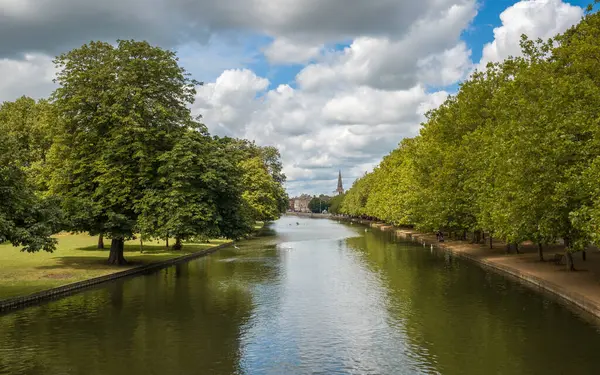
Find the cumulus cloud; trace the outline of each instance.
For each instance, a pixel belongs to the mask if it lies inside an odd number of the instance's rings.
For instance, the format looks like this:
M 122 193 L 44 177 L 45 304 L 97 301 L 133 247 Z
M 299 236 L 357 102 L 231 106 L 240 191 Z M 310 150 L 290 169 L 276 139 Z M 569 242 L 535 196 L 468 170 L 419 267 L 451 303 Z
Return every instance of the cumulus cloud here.
M 345 187 L 371 169 L 403 138 L 417 134 L 425 113 L 441 104 L 449 93 L 435 89 L 458 83 L 473 67 L 470 48 L 459 38 L 477 14 L 477 0 L 281 0 L 277 1 L 263 0 L 0 0 L 0 91 L 0 100 L 11 100 L 23 94 L 39 97 L 47 95 L 54 87 L 51 80 L 55 72 L 50 57 L 92 40 L 141 39 L 179 51 L 182 63 L 195 77 L 209 83 L 199 87 L 193 112 L 202 116 L 213 133 L 255 139 L 259 144 L 277 146 L 281 152 L 290 193 L 331 193 L 335 189 L 338 168 L 342 170 Z M 503 24 L 494 30 L 494 41 L 485 46 L 481 64 L 519 53 L 518 40 L 521 33 L 546 38 L 564 30 L 580 18 L 583 10 L 558 0 L 531 0 L 518 2 L 505 10 L 500 17 Z M 271 64 L 304 64 L 294 82 L 270 89 L 272 82 L 244 67 L 253 65 L 261 52 Z M 349 43 L 343 50 L 330 49 L 335 43 Z
M 286 38 L 278 38 L 264 50 L 265 55 L 271 63 L 278 64 L 305 63 L 318 56 L 323 48 L 323 44 L 317 45 L 303 44 L 298 42 L 294 42 Z
M 510 56 L 517 56 L 521 54 L 519 43 L 521 35 L 525 34 L 531 39 L 548 39 L 564 31 L 579 21 L 583 14 L 583 9 L 564 2 L 560 0 L 530 0 L 519 2 L 509 7 L 500 14 L 502 25 L 494 29 L 494 40 L 484 46 L 482 57 L 478 68 L 483 70 L 488 62 L 502 61 Z
M 343 50 L 329 53 L 322 62 L 308 66 L 298 77 L 299 84 L 306 90 L 321 90 L 325 87 L 336 90 L 345 85 L 367 85 L 382 89 L 406 89 L 412 87 L 419 82 L 419 71 L 424 67 L 445 68 L 445 64 L 451 64 L 449 72 L 456 76 L 462 76 L 462 72 L 454 73 L 458 69 L 465 68 L 470 52 L 459 40 L 460 34 L 469 24 L 476 14 L 476 1 L 459 1 L 454 4 L 446 4 L 446 8 L 435 15 L 430 15 L 413 23 L 407 33 L 396 38 L 384 37 L 357 37 L 351 45 Z M 447 73 L 445 77 L 430 77 L 433 83 L 451 81 Z M 442 54 L 436 58 L 431 55 Z M 450 51 L 443 55 L 446 50 Z
M 56 72 L 54 65 L 51 58 L 47 56 L 38 54 L 26 54 L 23 58 L 18 60 L 6 59 L 0 59 L 0 75 L 2 78 L 0 81 L 0 103 L 4 101 L 11 100 L 24 95 L 38 99 L 47 96 L 55 87 L 52 81 Z
M 473 65 L 470 57 L 471 53 L 464 42 L 459 42 L 455 47 L 445 50 L 440 53 L 431 55 L 417 61 L 417 80 L 429 85 L 441 87 L 447 86 L 457 82 L 463 80 Z
M 234 135 L 243 133 L 246 125 L 247 116 L 251 115 L 256 105 L 255 100 L 257 94 L 267 88 L 269 84 L 269 80 L 258 77 L 251 71 L 247 69 L 240 70 L 228 70 L 224 72 L 218 77 L 214 83 L 210 83 L 199 87 L 197 91 L 196 101 L 194 105 L 195 111 L 201 114 L 207 118 L 213 126 L 218 126 L 214 131 L 228 135 Z
M 365 124 L 369 125 L 386 124 L 397 124 L 414 122 L 420 120 L 414 110 L 427 96 L 423 87 L 418 86 L 402 91 L 383 91 L 364 86 L 337 94 L 325 104 L 322 113 L 325 121 L 335 124 Z
M 281 151 L 284 164 L 284 170 L 290 181 L 288 185 L 291 192 L 299 192 L 310 181 L 315 181 L 312 192 L 318 192 L 317 187 L 335 177 L 337 169 L 342 169 L 349 183 L 378 163 L 381 157 L 393 149 L 403 137 L 415 136 L 427 110 L 439 104 L 448 95 L 444 92 L 429 94 L 421 85 L 405 90 L 382 90 L 364 86 L 350 88 L 332 95 L 328 92 L 314 93 L 282 85 L 265 93 L 266 80 L 249 71 L 225 71 L 215 82 L 199 89 L 194 111 L 203 115 L 205 123 L 215 132 L 232 131 L 226 134 L 260 140 L 260 144 L 277 146 Z
M 110 40 L 127 38 L 144 39 L 166 46 L 172 46 L 192 41 L 206 42 L 211 34 L 223 31 L 238 30 L 254 32 L 315 45 L 331 41 L 345 40 L 359 35 L 382 36 L 403 35 L 414 22 L 428 17 L 438 19 L 438 14 L 454 4 L 464 2 L 475 2 L 470 0 L 422 0 L 417 2 L 410 0 L 330 0 L 325 2 L 312 0 L 282 0 L 278 1 L 260 0 L 104 0 L 0 0 L 0 56 L 13 55 L 22 51 L 53 54 L 94 39 Z

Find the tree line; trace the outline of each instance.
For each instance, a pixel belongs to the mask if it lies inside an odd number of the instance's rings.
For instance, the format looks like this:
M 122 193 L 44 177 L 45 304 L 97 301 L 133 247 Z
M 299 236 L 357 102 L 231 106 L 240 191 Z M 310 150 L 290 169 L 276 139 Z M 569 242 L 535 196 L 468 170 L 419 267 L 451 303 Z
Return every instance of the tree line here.
M 184 241 L 221 237 L 238 239 L 250 234 L 256 221 L 274 221 L 286 209 L 288 200 L 283 185 L 285 181 L 279 151 L 273 147 L 261 147 L 247 140 L 213 136 L 190 110 L 199 84 L 179 64 L 175 53 L 143 42 L 119 40 L 116 45 L 94 41 L 55 58 L 58 71 L 55 81 L 58 87 L 49 98 L 37 101 L 27 97 L 0 105 L 0 242 L 8 241 L 28 252 L 55 250 L 56 242 L 52 235 L 61 231 L 84 232 L 99 236 L 99 247 L 103 247 L 103 238 L 111 239 L 109 264 L 124 264 L 123 241 L 139 235 L 143 239 L 175 239 L 174 249 L 180 249 Z
M 465 238 L 470 232 L 478 242 L 483 232 L 508 243 L 507 252 L 527 240 L 538 245 L 540 260 L 543 260 L 543 247 L 562 239 L 566 248 L 567 268 L 573 269 L 572 254 L 600 241 L 600 15 L 593 12 L 591 4 L 580 23 L 550 40 L 532 40 L 521 36 L 522 57 L 511 57 L 502 62 L 488 64 L 484 71 L 477 71 L 461 85 L 457 94 L 451 96 L 438 108 L 429 112 L 418 136 L 403 140 L 373 171 L 358 179 L 343 197 L 339 208 L 333 207 L 330 211 L 355 216 L 369 216 L 397 225 L 411 226 L 423 231 L 445 230 Z

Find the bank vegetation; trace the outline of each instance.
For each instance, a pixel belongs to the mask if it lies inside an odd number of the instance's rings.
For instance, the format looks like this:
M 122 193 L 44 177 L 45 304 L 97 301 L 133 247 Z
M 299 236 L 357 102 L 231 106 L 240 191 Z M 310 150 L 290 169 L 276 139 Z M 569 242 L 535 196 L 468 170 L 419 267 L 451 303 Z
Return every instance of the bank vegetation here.
M 550 40 L 530 40 L 524 35 L 521 40 L 522 57 L 512 57 L 502 62 L 489 64 L 485 70 L 475 72 L 440 107 L 428 113 L 418 136 L 403 140 L 372 172 L 357 180 L 346 194 L 331 204 L 330 211 L 358 217 L 370 217 L 400 226 L 410 226 L 422 231 L 445 231 L 466 239 L 467 234 L 478 243 L 484 234 L 504 241 L 518 251 L 518 245 L 528 240 L 538 245 L 541 260 L 544 246 L 563 241 L 566 248 L 567 268 L 573 269 L 572 254 L 600 241 L 600 14 L 593 13 L 591 5 L 579 24 Z

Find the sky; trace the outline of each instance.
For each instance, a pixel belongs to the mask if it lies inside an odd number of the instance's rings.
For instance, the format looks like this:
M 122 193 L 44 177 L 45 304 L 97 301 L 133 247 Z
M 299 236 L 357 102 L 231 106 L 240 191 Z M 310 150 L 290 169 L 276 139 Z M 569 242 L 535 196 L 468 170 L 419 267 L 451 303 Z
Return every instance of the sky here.
M 46 97 L 55 89 L 53 57 L 92 40 L 114 42 L 118 39 L 146 40 L 155 45 L 176 51 L 181 63 L 193 78 L 205 84 L 198 87 L 193 113 L 202 116 L 211 133 L 255 140 L 257 144 L 277 146 L 280 150 L 290 196 L 309 194 L 334 194 L 340 169 L 347 189 L 354 180 L 370 170 L 404 138 L 417 135 L 426 112 L 440 105 L 474 69 L 519 53 L 519 36 L 525 34 L 532 38 L 550 38 L 580 21 L 588 0 L 217 0 L 0 0 L 0 102 L 14 100 L 23 95 L 38 98 Z

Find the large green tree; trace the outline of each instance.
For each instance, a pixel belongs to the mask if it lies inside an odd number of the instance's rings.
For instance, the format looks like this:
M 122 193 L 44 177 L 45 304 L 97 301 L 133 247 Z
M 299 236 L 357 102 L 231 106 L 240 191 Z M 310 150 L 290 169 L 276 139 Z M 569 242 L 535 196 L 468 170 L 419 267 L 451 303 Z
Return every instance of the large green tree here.
M 227 152 L 223 143 L 210 137 L 205 129 L 191 130 L 183 134 L 172 149 L 161 156 L 155 185 L 145 193 L 138 206 L 140 214 L 138 227 L 143 236 L 152 238 L 173 237 L 177 240 L 173 249 L 181 249 L 183 239 L 204 239 L 222 236 L 232 238 L 238 238 L 252 230 L 253 224 L 242 196 L 244 189 L 242 182 L 242 173 L 235 157 Z
M 174 53 L 142 42 L 120 40 L 116 46 L 101 42 L 92 42 L 57 57 L 55 61 L 58 72 L 56 81 L 59 85 L 52 97 L 58 117 L 58 127 L 52 154 L 54 173 L 50 182 L 52 193 L 62 197 L 74 230 L 85 231 L 95 234 L 103 233 L 112 239 L 109 264 L 124 264 L 123 249 L 124 240 L 132 236 L 137 227 L 138 211 L 136 207 L 149 189 L 155 186 L 163 155 L 172 150 L 178 139 L 197 123 L 191 120 L 189 106 L 194 100 L 196 84 L 180 66 Z

